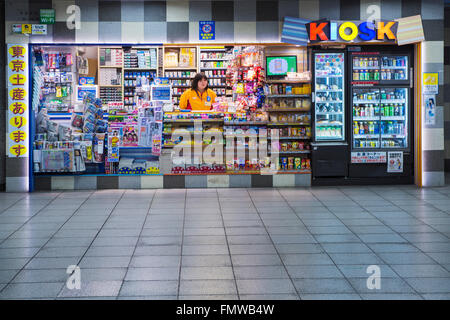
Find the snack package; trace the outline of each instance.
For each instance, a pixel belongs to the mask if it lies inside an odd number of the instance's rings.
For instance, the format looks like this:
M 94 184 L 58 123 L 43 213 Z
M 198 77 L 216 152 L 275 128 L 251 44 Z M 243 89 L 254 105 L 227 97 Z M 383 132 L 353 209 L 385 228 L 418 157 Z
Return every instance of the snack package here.
M 293 157 L 289 157 L 288 160 L 288 170 L 293 170 L 294 168 L 294 159 Z
M 298 157 L 297 156 L 294 160 L 294 164 L 295 170 L 301 170 L 302 168 L 302 159 Z

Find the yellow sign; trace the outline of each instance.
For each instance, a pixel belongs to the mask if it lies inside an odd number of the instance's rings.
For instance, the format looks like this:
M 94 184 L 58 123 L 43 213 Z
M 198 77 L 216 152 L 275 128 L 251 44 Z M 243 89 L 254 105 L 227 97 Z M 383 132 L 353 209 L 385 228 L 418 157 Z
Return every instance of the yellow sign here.
M 21 102 L 13 102 L 9 107 L 10 111 L 15 115 L 20 115 L 24 114 L 27 109 L 27 105 L 25 103 Z
M 423 85 L 438 85 L 438 73 L 424 73 L 423 80 Z
M 12 58 L 25 58 L 26 51 L 25 47 L 18 45 L 14 45 L 16 46 L 11 46 L 8 51 Z
M 15 60 L 11 60 L 9 64 L 10 70 L 13 72 L 24 72 L 26 67 L 26 64 L 24 60 L 14 59 Z
M 9 150 L 11 155 L 18 157 L 22 156 L 22 155 L 26 154 L 27 150 L 27 147 L 23 145 L 19 144 L 18 144 L 11 146 Z
M 26 79 L 25 75 L 19 74 L 15 74 L 9 77 L 9 79 L 10 83 L 14 86 L 21 85 L 25 85 L 26 81 Z
M 422 90 L 424 94 L 438 94 L 439 86 L 438 73 L 423 73 L 423 90 Z
M 12 100 L 25 100 L 26 96 L 26 90 L 22 88 L 13 88 L 9 93 Z
M 25 34 L 31 34 L 32 30 L 32 25 L 30 24 L 23 24 L 22 27 L 22 33 Z
M 25 131 L 17 130 L 12 132 L 11 132 L 9 136 L 10 136 L 10 139 L 16 143 L 19 143 L 25 141 L 27 137 L 27 133 Z
M 10 118 L 10 122 L 9 120 L 10 125 L 17 128 L 21 128 L 25 126 L 26 126 L 27 120 L 25 117 L 20 116 L 17 116 Z

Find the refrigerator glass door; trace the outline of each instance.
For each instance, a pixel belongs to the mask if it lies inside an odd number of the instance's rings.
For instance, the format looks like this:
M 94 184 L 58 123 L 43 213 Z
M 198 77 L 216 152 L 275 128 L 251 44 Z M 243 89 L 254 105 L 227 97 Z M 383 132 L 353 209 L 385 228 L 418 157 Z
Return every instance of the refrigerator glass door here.
M 380 77 L 379 56 L 377 55 L 364 56 L 360 55 L 352 55 L 352 81 L 364 82 L 365 81 L 379 81 Z
M 408 88 L 380 88 L 380 112 L 381 120 L 380 124 L 381 140 L 381 147 L 388 149 L 404 149 L 408 148 L 408 110 L 409 105 Z
M 345 140 L 344 96 L 344 74 L 345 70 L 344 59 L 344 53 L 315 53 L 314 57 L 315 69 L 315 132 L 316 141 L 341 141 Z
M 367 89 L 357 89 L 353 88 L 352 93 L 353 136 L 352 143 L 353 149 L 375 149 L 380 148 L 380 94 L 379 89 L 375 88 Z
M 381 57 L 381 64 L 380 81 L 409 81 L 409 74 L 408 69 L 409 65 L 408 56 L 404 55 L 386 55 Z

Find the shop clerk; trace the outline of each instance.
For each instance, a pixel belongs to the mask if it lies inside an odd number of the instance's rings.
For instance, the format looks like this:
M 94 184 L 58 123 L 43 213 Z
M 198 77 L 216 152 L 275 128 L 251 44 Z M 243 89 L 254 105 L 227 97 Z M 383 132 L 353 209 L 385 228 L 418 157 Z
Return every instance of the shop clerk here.
M 208 88 L 208 80 L 206 76 L 202 73 L 198 73 L 192 81 L 191 88 L 185 91 L 181 96 L 179 105 L 180 109 L 191 110 L 211 110 L 213 102 L 215 104 L 216 94 L 213 90 Z

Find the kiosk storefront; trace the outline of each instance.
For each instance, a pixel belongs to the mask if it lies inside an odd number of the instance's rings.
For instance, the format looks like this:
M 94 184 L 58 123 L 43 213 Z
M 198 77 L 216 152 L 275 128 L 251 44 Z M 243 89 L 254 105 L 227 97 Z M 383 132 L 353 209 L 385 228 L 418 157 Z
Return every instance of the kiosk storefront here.
M 206 29 L 196 24 L 197 37 L 188 43 L 123 42 L 99 41 L 87 44 L 80 40 L 62 43 L 42 42 L 36 35 L 28 45 L 18 42 L 8 45 L 9 122 L 8 163 L 21 163 L 28 174 L 19 179 L 10 179 L 10 190 L 33 190 L 125 188 L 294 187 L 324 184 L 415 183 L 422 186 L 441 183 L 435 170 L 422 158 L 432 154 L 423 151 L 428 138 L 425 128 L 423 109 L 437 107 L 436 93 L 428 92 L 427 103 L 423 102 L 422 83 L 427 47 L 420 38 L 407 42 L 402 37 L 402 20 L 392 19 L 372 26 L 368 21 L 342 20 L 309 20 L 305 25 L 308 36 L 306 45 L 281 42 L 281 33 L 266 42 L 222 41 L 209 35 L 201 43 L 202 32 L 220 32 L 220 23 Z M 198 71 L 204 73 L 218 98 L 209 110 L 183 112 L 178 110 L 179 98 Z

